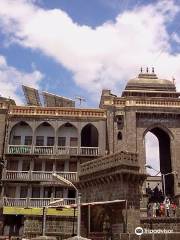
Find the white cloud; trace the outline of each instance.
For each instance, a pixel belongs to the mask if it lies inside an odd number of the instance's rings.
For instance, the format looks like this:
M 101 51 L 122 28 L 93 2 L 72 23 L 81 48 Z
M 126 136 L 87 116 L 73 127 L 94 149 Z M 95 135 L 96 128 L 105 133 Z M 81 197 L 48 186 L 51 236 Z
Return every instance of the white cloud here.
M 180 37 L 177 33 L 173 32 L 172 37 L 173 40 L 179 44 L 180 44 Z
M 158 73 L 161 77 L 171 78 L 172 76 L 177 77 L 180 75 L 180 70 L 179 66 L 180 58 L 180 54 L 173 55 L 171 52 L 170 37 L 166 29 L 166 24 L 172 22 L 176 13 L 180 11 L 179 7 L 169 0 L 159 1 L 155 4 L 142 7 L 137 7 L 131 10 L 122 13 L 118 15 L 114 22 L 106 22 L 102 25 L 95 28 L 84 25 L 79 25 L 73 21 L 67 13 L 59 9 L 43 9 L 34 4 L 37 1 L 18 0 L 14 1 L 8 0 L 0 0 L 0 19 L 1 27 L 11 41 L 33 49 L 39 49 L 44 53 L 51 57 L 68 69 L 73 72 L 75 83 L 92 93 L 98 93 L 101 88 L 105 88 L 116 89 L 117 84 L 121 83 L 136 75 L 141 66 L 155 66 Z
M 22 102 L 22 97 L 20 93 L 19 95 L 20 85 L 22 85 L 23 84 L 37 88 L 39 88 L 39 85 L 40 81 L 43 77 L 43 75 L 37 70 L 32 71 L 34 72 L 28 73 L 20 71 L 13 67 L 8 65 L 6 61 L 5 57 L 0 55 L 0 94 L 4 97 L 8 97 L 12 98 L 19 104 L 23 103 Z

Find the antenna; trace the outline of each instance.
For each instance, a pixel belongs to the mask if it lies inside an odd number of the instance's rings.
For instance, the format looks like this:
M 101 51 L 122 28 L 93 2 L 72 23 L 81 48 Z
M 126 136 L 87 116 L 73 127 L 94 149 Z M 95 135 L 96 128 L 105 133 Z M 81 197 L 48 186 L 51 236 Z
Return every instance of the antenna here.
M 82 103 L 82 102 L 86 102 L 86 99 L 83 97 L 79 96 L 75 96 L 75 99 L 79 101 L 79 105 L 83 104 Z

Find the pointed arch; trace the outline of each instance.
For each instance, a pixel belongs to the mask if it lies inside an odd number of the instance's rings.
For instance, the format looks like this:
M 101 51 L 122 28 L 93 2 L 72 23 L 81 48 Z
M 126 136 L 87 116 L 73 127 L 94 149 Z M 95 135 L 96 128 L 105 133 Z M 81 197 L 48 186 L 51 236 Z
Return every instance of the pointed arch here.
M 42 122 L 36 127 L 35 132 L 35 145 L 40 146 L 53 146 L 55 142 L 55 130 L 53 126 L 48 122 L 44 121 L 45 122 Z
M 72 124 L 73 123 L 67 122 L 65 123 L 58 128 L 57 133 L 58 146 L 66 146 L 77 147 L 78 145 L 78 131 L 77 127 Z
M 90 124 L 85 125 L 81 131 L 81 146 L 84 147 L 98 147 L 99 143 L 99 134 L 97 129 L 93 124 L 89 123 Z
M 159 146 L 157 146 L 159 149 L 159 167 L 161 174 L 168 174 L 166 177 L 165 178 L 165 194 L 168 195 L 173 195 L 174 193 L 174 178 L 173 174 L 169 174 L 170 173 L 172 172 L 172 168 L 171 149 L 171 141 L 173 138 L 173 136 L 169 129 L 166 128 L 161 125 L 157 124 L 159 125 L 154 125 L 148 128 L 144 131 L 144 139 L 148 132 L 150 132 L 155 136 L 156 136 L 158 140 Z M 156 160 L 152 159 L 151 160 L 152 162 L 153 163 L 147 164 L 152 166 L 154 161 Z M 151 152 L 153 152 L 152 149 Z
M 9 140 L 9 144 L 11 145 L 31 145 L 32 143 L 32 139 L 33 131 L 30 125 L 25 121 L 21 121 L 17 123 L 11 128 Z

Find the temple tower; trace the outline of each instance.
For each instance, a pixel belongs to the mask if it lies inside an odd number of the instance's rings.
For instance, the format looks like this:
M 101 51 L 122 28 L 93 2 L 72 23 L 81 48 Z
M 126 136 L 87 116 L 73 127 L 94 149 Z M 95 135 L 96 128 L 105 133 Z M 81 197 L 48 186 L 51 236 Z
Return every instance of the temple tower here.
M 161 174 L 173 173 L 175 170 L 177 174 L 170 174 L 165 177 L 166 187 L 166 195 L 174 195 L 178 197 L 180 193 L 180 158 L 179 160 L 180 152 L 180 109 L 180 93 L 176 91 L 174 80 L 172 81 L 164 79 L 159 79 L 152 68 L 151 74 L 148 69 L 143 73 L 141 68 L 141 71 L 137 78 L 132 79 L 128 81 L 125 88 L 120 97 L 112 94 L 110 90 L 103 90 L 101 98 L 100 107 L 107 109 L 107 147 L 109 152 L 112 153 L 116 152 L 120 150 L 134 152 L 138 153 L 139 159 L 139 165 L 141 166 L 140 173 L 146 173 L 145 164 L 146 164 L 145 143 L 145 136 L 147 132 L 151 132 L 159 139 L 160 167 Z

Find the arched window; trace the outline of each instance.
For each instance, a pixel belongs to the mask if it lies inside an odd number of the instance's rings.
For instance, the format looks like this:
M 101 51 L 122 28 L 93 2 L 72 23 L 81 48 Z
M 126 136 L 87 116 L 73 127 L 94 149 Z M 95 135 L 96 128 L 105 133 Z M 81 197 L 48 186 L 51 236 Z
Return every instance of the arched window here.
M 122 140 L 122 135 L 121 131 L 119 131 L 117 137 L 118 141 L 121 140 Z
M 53 146 L 54 144 L 54 139 L 55 133 L 53 128 L 48 122 L 44 122 L 40 124 L 37 128 L 35 132 L 36 146 Z
M 22 122 L 17 123 L 12 129 L 10 133 L 10 141 L 9 141 L 11 145 L 31 145 L 32 143 L 32 130 L 30 126 L 25 122 L 21 121 Z
M 58 146 L 64 146 L 77 147 L 78 145 L 78 133 L 77 128 L 70 123 L 67 122 L 58 129 L 57 134 L 58 142 Z
M 98 138 L 99 136 L 97 128 L 93 125 L 92 124 L 88 124 L 82 129 L 81 134 L 81 146 L 84 147 L 98 147 Z

